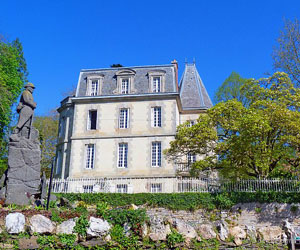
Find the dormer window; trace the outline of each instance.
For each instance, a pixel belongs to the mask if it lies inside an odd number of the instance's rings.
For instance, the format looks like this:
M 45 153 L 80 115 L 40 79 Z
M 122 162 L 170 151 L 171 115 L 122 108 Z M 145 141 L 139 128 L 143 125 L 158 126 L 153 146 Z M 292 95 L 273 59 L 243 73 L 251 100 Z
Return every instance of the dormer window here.
M 161 77 L 159 76 L 155 76 L 157 77 L 153 77 L 152 84 L 153 93 L 154 92 L 161 92 Z
M 101 94 L 101 88 L 103 80 L 103 75 L 94 75 L 87 77 L 87 90 L 86 95 L 91 96 L 97 96 Z
M 156 93 L 163 92 L 164 92 L 165 78 L 165 76 L 166 72 L 162 70 L 156 70 L 158 71 L 154 71 L 148 72 L 149 82 L 149 88 L 150 92 Z
M 90 94 L 91 96 L 95 96 L 98 95 L 99 85 L 99 81 L 97 80 L 92 80 L 90 88 Z
M 129 94 L 136 93 L 136 91 L 134 87 L 134 77 L 136 73 L 134 70 L 128 69 L 123 69 L 116 72 L 117 84 L 117 88 L 112 92 L 115 94 Z
M 121 94 L 128 94 L 129 92 L 129 78 L 122 78 L 121 81 Z

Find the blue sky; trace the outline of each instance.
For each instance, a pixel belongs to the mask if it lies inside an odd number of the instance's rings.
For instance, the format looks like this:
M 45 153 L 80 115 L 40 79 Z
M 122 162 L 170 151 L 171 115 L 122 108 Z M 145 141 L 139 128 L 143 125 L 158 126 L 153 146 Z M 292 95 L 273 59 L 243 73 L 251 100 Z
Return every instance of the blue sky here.
M 89 0 L 81 1 L 54 0 L 50 1 L 16 1 L 2 0 L 1 4 L 0 19 L 0 33 L 10 40 L 19 37 L 23 45 L 25 56 L 28 66 L 29 78 L 36 86 L 35 98 L 38 103 L 37 115 L 47 114 L 50 110 L 58 106 L 63 97 L 62 94 L 77 84 L 80 69 L 109 67 L 112 63 L 120 63 L 126 66 L 168 64 L 174 59 L 178 60 L 180 77 L 184 68 L 185 58 L 190 62 L 195 58 L 198 71 L 212 99 L 216 90 L 229 75 L 233 71 L 237 71 L 244 77 L 260 78 L 273 71 L 271 54 L 280 30 L 283 26 L 284 18 L 289 19 L 300 18 L 300 1 L 257 0 L 197 1 L 158 1 L 154 0 L 150 1 L 93 1 Z

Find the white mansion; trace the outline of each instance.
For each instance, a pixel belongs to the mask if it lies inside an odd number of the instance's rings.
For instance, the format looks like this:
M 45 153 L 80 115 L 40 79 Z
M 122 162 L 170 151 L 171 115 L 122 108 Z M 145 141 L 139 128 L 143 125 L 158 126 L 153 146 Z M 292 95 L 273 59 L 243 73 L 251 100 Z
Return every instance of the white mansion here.
M 81 70 L 75 96 L 64 98 L 58 110 L 60 115 L 59 122 L 59 130 L 55 172 L 54 177 L 62 179 L 71 178 L 112 178 L 125 177 L 129 178 L 168 177 L 174 177 L 178 172 L 178 166 L 174 163 L 167 161 L 162 153 L 164 149 L 168 148 L 170 141 L 174 140 L 177 126 L 187 121 L 194 122 L 198 117 L 200 113 L 205 111 L 213 105 L 211 101 L 194 64 L 187 64 L 179 85 L 178 82 L 178 66 L 175 59 L 170 65 L 142 66 Z M 196 160 L 196 155 L 187 155 L 189 162 Z M 157 188 L 161 191 L 162 187 L 157 184 Z

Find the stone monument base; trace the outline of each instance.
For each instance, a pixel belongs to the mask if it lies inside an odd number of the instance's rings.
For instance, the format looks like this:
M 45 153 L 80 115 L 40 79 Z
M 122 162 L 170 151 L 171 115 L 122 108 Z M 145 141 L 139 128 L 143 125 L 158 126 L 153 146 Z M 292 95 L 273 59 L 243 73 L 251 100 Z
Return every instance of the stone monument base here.
M 38 138 L 38 131 L 33 127 L 32 127 L 30 139 L 14 134 L 10 137 L 8 156 L 8 168 L 5 179 L 5 186 L 1 189 L 0 194 L 5 194 L 5 203 L 7 204 L 28 205 L 32 196 L 40 196 L 41 190 L 41 175 L 40 177 L 41 169 L 40 162 L 41 158 L 40 145 Z

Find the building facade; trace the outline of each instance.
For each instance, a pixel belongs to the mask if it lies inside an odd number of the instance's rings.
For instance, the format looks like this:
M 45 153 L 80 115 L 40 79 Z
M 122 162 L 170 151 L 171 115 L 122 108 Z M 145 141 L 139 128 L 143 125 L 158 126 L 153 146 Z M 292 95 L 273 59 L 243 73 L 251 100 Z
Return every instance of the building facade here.
M 81 70 L 75 96 L 66 98 L 62 101 L 58 111 L 60 115 L 59 122 L 59 132 L 56 159 L 55 178 L 105 178 L 128 177 L 132 178 L 139 177 L 175 177 L 178 166 L 173 162 L 168 162 L 163 155 L 163 150 L 169 147 L 170 141 L 174 140 L 177 126 L 187 121 L 193 124 L 201 113 L 205 112 L 212 104 L 194 63 L 185 65 L 185 70 L 178 85 L 178 68 L 176 60 L 168 65 L 142 66 L 85 70 Z M 191 161 L 196 160 L 196 156 L 188 155 L 186 160 Z

